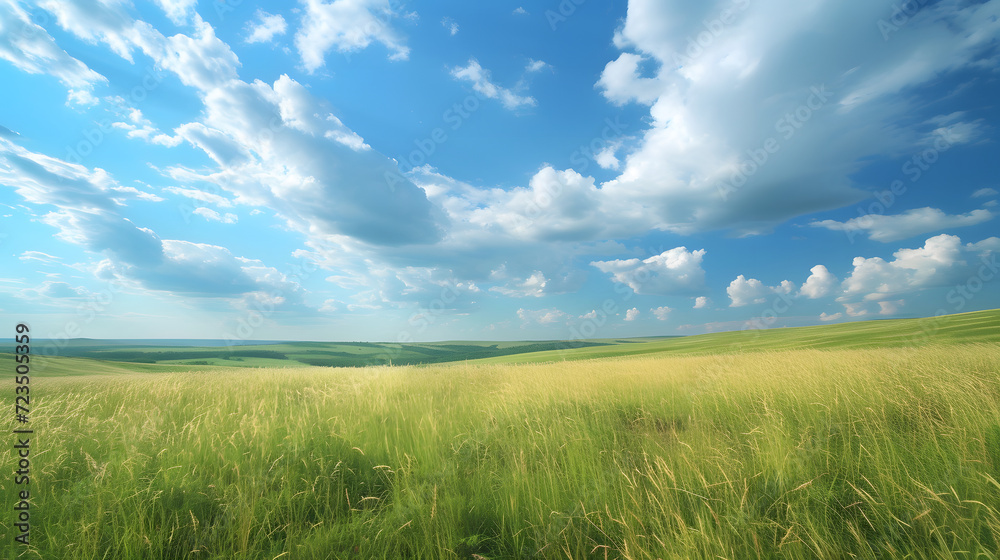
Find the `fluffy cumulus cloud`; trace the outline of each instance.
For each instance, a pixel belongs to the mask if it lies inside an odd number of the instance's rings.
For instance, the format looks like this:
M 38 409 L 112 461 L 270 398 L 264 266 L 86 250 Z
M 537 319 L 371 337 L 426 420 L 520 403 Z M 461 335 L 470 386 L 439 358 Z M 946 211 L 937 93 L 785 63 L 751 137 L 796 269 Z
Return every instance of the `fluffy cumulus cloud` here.
M 251 21 L 247 26 L 247 37 L 244 42 L 251 44 L 256 43 L 266 43 L 270 42 L 277 36 L 284 35 L 287 29 L 287 24 L 284 18 L 279 14 L 271 14 L 259 9 L 255 13 L 255 21 Z
M 177 167 L 169 171 L 175 179 L 214 185 L 236 196 L 238 202 L 270 206 L 307 235 L 322 238 L 340 235 L 375 245 L 425 243 L 439 238 L 440 230 L 424 193 L 401 175 L 395 163 L 368 146 L 300 84 L 284 74 L 271 85 L 258 80 L 250 84 L 237 79 L 238 57 L 196 13 L 191 16 L 193 32 L 166 37 L 147 23 L 133 20 L 117 5 L 104 5 L 90 12 L 75 2 L 58 3 L 46 2 L 44 7 L 56 15 L 61 26 L 85 40 L 102 41 L 123 56 L 131 57 L 132 48 L 139 48 L 157 64 L 200 92 L 204 107 L 203 118 L 176 127 L 174 137 L 207 153 L 219 166 L 214 172 L 197 172 Z M 344 39 L 330 25 L 342 26 L 389 14 L 388 3 L 340 0 L 327 4 L 313 0 L 306 3 L 306 26 L 332 40 Z M 379 26 L 360 26 L 376 33 L 389 33 L 387 24 Z M 359 39 L 352 44 L 360 48 L 368 43 Z
M 583 176 L 572 170 L 558 171 L 549 166 L 540 169 L 530 180 L 528 187 L 519 187 L 509 190 L 498 189 L 470 194 L 472 199 L 448 201 L 455 210 L 460 210 L 459 203 L 469 209 L 466 219 L 478 227 L 529 241 L 568 241 L 598 238 L 612 226 L 602 220 L 602 209 L 598 191 L 592 178 Z
M 664 306 L 654 308 L 649 309 L 659 321 L 664 321 L 668 320 L 669 315 L 672 310 L 670 307 Z
M 774 295 L 788 296 L 795 291 L 795 284 L 785 279 L 777 286 L 768 286 L 754 278 L 746 279 L 744 275 L 740 275 L 727 286 L 727 293 L 731 300 L 730 307 L 739 307 L 751 304 L 759 304 L 767 302 L 770 297 Z
M 390 60 L 407 60 L 410 51 L 402 35 L 391 23 L 400 16 L 388 0 L 336 0 L 329 2 L 318 0 L 304 0 L 305 8 L 302 19 L 302 25 L 295 37 L 295 43 L 301 57 L 303 67 L 311 74 L 325 65 L 325 56 L 332 48 L 341 53 L 348 53 L 364 49 L 374 42 L 383 45 L 388 51 Z
M 470 59 L 466 66 L 451 69 L 451 74 L 455 79 L 470 83 L 474 91 L 486 98 L 500 100 L 504 107 L 508 109 L 517 109 L 523 107 L 534 106 L 536 103 L 535 99 L 529 96 L 521 96 L 506 88 L 499 86 L 492 82 L 491 73 L 482 67 L 476 59 Z
M 624 24 L 613 40 L 622 53 L 607 64 L 597 85 L 610 102 L 648 105 L 651 126 L 643 132 L 638 147 L 626 156 L 619 177 L 601 186 L 607 198 L 634 202 L 644 209 L 638 224 L 680 232 L 731 229 L 739 233 L 761 233 L 795 216 L 841 207 L 869 196 L 850 179 L 868 157 L 920 151 L 934 129 L 963 130 L 975 126 L 958 121 L 947 124 L 900 119 L 916 107 L 907 93 L 951 72 L 989 62 L 994 38 L 1000 30 L 1000 6 L 996 2 L 928 4 L 887 42 L 875 22 L 891 17 L 895 4 L 889 0 L 820 1 L 793 5 L 779 0 L 721 0 L 697 3 L 654 0 L 631 0 Z M 958 133 L 950 135 L 952 146 L 975 137 Z M 803 29 L 823 29 L 823 33 L 803 33 Z
M 927 239 L 921 247 L 900 249 L 894 252 L 891 260 L 875 257 L 858 256 L 853 259 L 852 267 L 844 280 L 840 280 L 823 265 L 814 266 L 805 282 L 796 293 L 794 283 L 786 280 L 775 286 L 768 286 L 756 279 L 739 275 L 727 288 L 732 307 L 766 303 L 778 296 L 787 303 L 797 297 L 812 299 L 829 298 L 844 305 L 844 313 L 851 317 L 860 317 L 876 314 L 887 316 L 898 314 L 907 301 L 902 296 L 931 288 L 964 285 L 976 278 L 984 283 L 1000 273 L 1000 239 L 993 237 L 977 242 L 963 244 L 958 236 L 943 234 Z M 841 313 L 828 314 L 824 312 L 820 317 L 820 321 L 831 321 L 841 318 Z
M 633 307 L 633 308 L 627 310 L 625 316 L 624 320 L 630 322 L 636 320 L 640 316 L 640 312 L 637 308 Z
M 213 184 L 234 195 L 239 202 L 273 208 L 286 218 L 290 226 L 312 237 L 323 238 L 341 235 L 374 245 L 393 245 L 423 243 L 439 238 L 439 228 L 432 215 L 433 209 L 422 191 L 401 176 L 394 162 L 371 149 L 327 110 L 298 82 L 284 75 L 272 84 L 256 81 L 251 84 L 235 80 L 206 92 L 204 119 L 177 127 L 177 134 L 192 145 L 202 150 L 218 164 L 218 169 L 207 174 L 176 167 L 171 169 L 172 177 L 182 181 Z
M 871 301 L 884 300 L 896 295 L 930 287 L 944 286 L 964 280 L 980 265 L 975 245 L 963 246 L 959 237 L 943 234 L 927 239 L 922 247 L 911 249 L 906 248 L 895 251 L 893 260 L 887 261 L 879 257 L 856 257 L 853 261 L 853 269 L 842 285 L 840 301 L 849 302 L 861 299 Z
M 897 314 L 901 307 L 905 304 L 905 300 L 901 299 L 893 301 L 887 301 L 885 300 L 877 302 L 879 306 L 879 315 L 887 315 L 889 316 Z
M 642 260 L 637 258 L 624 260 L 602 261 L 595 261 L 590 264 L 603 272 L 610 274 L 614 282 L 626 285 L 638 294 L 659 295 L 672 295 L 688 293 L 703 286 L 705 273 L 701 265 L 706 250 L 689 251 L 684 247 L 678 247 Z
M 979 224 L 993 219 L 993 213 L 984 209 L 977 209 L 965 214 L 949 215 L 938 209 L 926 207 L 917 209 L 912 209 L 897 215 L 871 214 L 840 222 L 833 220 L 812 221 L 811 226 L 846 232 L 850 238 L 859 233 L 864 233 L 873 241 L 892 242 L 932 232 Z
M 799 294 L 811 299 L 817 299 L 829 295 L 838 286 L 838 279 L 823 265 L 816 265 L 810 270 L 811 274 L 801 288 Z
M 693 307 L 695 309 L 702 309 L 707 307 L 710 303 L 710 299 L 704 296 L 700 296 L 695 299 L 695 303 Z

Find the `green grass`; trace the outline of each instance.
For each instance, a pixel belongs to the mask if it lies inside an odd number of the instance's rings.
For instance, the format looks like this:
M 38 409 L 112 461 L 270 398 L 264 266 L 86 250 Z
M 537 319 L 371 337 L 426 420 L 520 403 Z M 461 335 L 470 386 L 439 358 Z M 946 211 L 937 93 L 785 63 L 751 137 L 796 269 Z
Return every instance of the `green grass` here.
M 621 344 L 605 346 L 529 353 L 478 360 L 476 363 L 527 363 L 640 355 L 727 354 L 754 351 L 774 351 L 809 348 L 822 349 L 920 347 L 930 344 L 983 343 L 1000 342 L 1000 310 L 988 310 L 930 318 L 866 321 L 792 328 L 734 331 L 664 339 L 625 345 Z
M 183 371 L 208 367 L 237 367 L 241 368 L 322 366 L 329 367 L 362 367 L 376 365 L 413 365 L 455 362 L 486 363 L 531 363 L 643 355 L 728 354 L 744 352 L 810 348 L 887 348 L 975 342 L 1000 342 L 1000 309 L 925 319 L 869 321 L 796 328 L 738 331 L 683 337 L 650 337 L 626 339 L 594 339 L 583 341 L 452 341 L 410 344 L 358 342 L 294 342 L 227 347 L 179 347 L 130 345 L 98 341 L 76 340 L 59 350 L 56 357 L 40 358 L 38 373 L 46 374 L 50 367 L 55 375 L 139 371 Z M 110 366 L 115 361 L 122 367 Z
M 98 559 L 557 558 L 740 558 L 996 558 L 1000 535 L 1000 344 L 983 342 L 914 348 L 791 350 L 700 355 L 660 355 L 540 364 L 464 364 L 412 367 L 273 369 L 200 368 L 187 372 L 40 377 L 33 384 L 32 548 L 20 558 Z M 9 504 L 0 520 L 6 558 L 15 558 Z M 0 447 L 0 464 L 14 465 L 11 445 Z M 12 478 L 0 476 L 0 495 L 12 496 Z M 13 402 L 9 383 L 2 398 Z
M 35 342 L 34 350 L 56 361 L 62 358 L 82 358 L 110 362 L 179 366 L 184 365 L 207 365 L 229 367 L 300 367 L 309 366 L 342 367 L 363 367 L 377 365 L 405 365 L 453 362 L 545 350 L 603 346 L 621 342 L 610 340 L 564 341 L 466 342 L 412 343 L 289 342 L 228 347 L 152 346 L 145 344 L 131 344 L 126 341 L 105 341 L 75 340 L 70 344 L 62 344 L 57 348 L 46 341 Z

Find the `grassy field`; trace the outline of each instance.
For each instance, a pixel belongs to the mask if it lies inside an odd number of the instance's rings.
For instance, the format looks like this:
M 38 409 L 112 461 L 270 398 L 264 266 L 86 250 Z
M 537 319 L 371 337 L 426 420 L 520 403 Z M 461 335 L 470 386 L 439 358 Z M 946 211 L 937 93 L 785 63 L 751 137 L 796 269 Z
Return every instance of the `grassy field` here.
M 923 347 L 929 344 L 984 343 L 1000 342 L 1000 310 L 987 310 L 929 318 L 884 320 L 852 322 L 830 325 L 759 330 L 751 329 L 682 337 L 676 337 L 648 340 L 637 339 L 635 344 L 613 344 L 575 349 L 562 349 L 481 359 L 476 363 L 527 363 L 641 355 L 704 355 L 811 348 L 820 349 L 854 349 Z
M 122 341 L 107 341 L 75 339 L 69 343 L 42 341 L 36 343 L 37 352 L 55 363 L 65 358 L 86 359 L 143 365 L 138 368 L 146 371 L 145 365 L 162 365 L 171 367 L 159 369 L 178 371 L 186 368 L 176 366 L 256 367 L 300 367 L 313 366 L 336 367 L 363 367 L 379 365 L 408 365 L 452 362 L 555 350 L 563 351 L 651 340 L 647 339 L 616 340 L 612 339 L 598 339 L 582 341 L 459 341 L 428 343 L 312 342 L 286 342 L 232 346 L 194 346 L 160 345 Z M 0 346 L 0 352 L 10 352 L 12 342 Z
M 148 370 L 123 376 L 115 363 L 91 375 L 53 375 L 38 379 L 33 386 L 32 547 L 19 558 L 69 559 L 584 558 L 610 559 L 671 558 L 997 558 L 1000 530 L 1000 344 L 953 342 L 922 347 L 747 351 L 697 355 L 656 354 L 539 364 L 462 364 L 413 367 L 258 369 L 191 367 L 183 372 Z M 15 558 L 10 504 L 0 524 L 6 558 Z M 12 446 L 0 447 L 0 465 L 14 465 Z M 12 477 L 3 476 L 0 491 L 11 500 Z M 9 385 L 1 393 L 12 403 Z
M 933 318 L 870 321 L 785 329 L 735 331 L 683 337 L 657 337 L 552 341 L 450 341 L 430 343 L 340 342 L 288 342 L 232 346 L 169 346 L 121 341 L 72 340 L 57 347 L 42 341 L 35 350 L 42 353 L 35 365 L 36 374 L 57 375 L 91 372 L 136 371 L 153 372 L 204 370 L 222 367 L 269 368 L 318 366 L 331 367 L 364 367 L 376 365 L 414 365 L 456 362 L 483 363 L 531 363 L 643 355 L 703 355 L 810 348 L 888 348 L 976 342 L 1000 342 L 1000 309 Z M 0 344 L 0 360 L 10 348 Z

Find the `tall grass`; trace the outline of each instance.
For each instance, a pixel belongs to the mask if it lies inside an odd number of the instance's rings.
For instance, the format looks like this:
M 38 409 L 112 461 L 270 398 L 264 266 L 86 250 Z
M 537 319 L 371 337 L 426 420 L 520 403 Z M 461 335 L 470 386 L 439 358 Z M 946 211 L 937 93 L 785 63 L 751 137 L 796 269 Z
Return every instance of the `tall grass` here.
M 1000 344 L 916 349 L 772 352 L 741 355 L 619 359 L 548 364 L 349 369 L 255 370 L 38 379 L 34 392 L 32 547 L 22 558 L 71 559 L 580 558 L 996 558 L 1000 531 Z M 0 520 L 4 548 L 12 541 L 10 507 Z M 10 446 L 3 446 L 0 464 L 14 465 Z M 3 496 L 12 496 L 12 478 L 0 477 Z M 24 549 L 11 545 L 7 558 Z

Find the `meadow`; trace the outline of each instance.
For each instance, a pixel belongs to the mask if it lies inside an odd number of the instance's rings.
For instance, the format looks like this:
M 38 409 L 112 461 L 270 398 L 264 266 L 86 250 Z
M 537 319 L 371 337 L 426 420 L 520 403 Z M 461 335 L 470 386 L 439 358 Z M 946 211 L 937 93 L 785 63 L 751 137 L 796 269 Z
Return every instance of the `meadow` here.
M 158 371 L 155 363 L 127 374 L 118 362 L 84 375 L 67 375 L 67 359 L 80 368 L 97 361 L 69 357 L 33 382 L 32 546 L 12 546 L 12 509 L 0 517 L 5 558 L 83 559 L 570 558 L 830 558 L 997 558 L 1000 525 L 1000 344 L 976 329 L 990 313 L 958 316 L 968 335 L 943 327 L 909 345 L 791 349 L 727 348 L 725 352 L 655 353 L 521 364 L 465 362 L 424 366 L 347 368 L 189 368 L 184 371 Z M 11 445 L 0 447 L 0 464 L 15 464 Z M 12 496 L 12 476 L 0 477 L 0 495 Z M 607 347 L 571 350 L 586 354 Z

